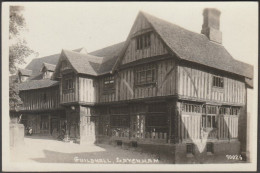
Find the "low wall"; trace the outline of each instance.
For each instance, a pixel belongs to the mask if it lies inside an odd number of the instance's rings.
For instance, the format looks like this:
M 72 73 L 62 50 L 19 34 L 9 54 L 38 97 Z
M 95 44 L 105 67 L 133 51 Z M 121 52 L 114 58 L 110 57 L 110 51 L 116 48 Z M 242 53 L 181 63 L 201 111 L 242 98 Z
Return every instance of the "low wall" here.
M 16 124 L 10 123 L 9 126 L 9 136 L 10 142 L 9 140 L 10 147 L 15 147 L 21 145 L 25 144 L 24 143 L 24 125 L 22 124 Z

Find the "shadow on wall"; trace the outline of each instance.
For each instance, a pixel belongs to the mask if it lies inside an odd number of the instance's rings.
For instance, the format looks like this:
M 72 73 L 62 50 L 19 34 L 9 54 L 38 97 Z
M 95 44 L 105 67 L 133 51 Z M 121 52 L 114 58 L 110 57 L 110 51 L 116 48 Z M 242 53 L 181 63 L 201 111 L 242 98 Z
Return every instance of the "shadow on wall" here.
M 228 115 L 219 115 L 214 118 L 208 116 L 205 123 L 203 119 L 202 121 L 200 115 L 192 115 L 188 116 L 184 115 L 182 118 L 182 140 L 187 144 L 181 144 L 180 149 L 176 149 L 176 162 L 195 163 L 210 163 L 214 162 L 221 163 L 241 161 L 240 153 L 240 142 L 237 140 L 238 136 L 238 128 L 236 128 L 238 125 L 238 116 Z M 227 155 L 236 155 L 239 157 L 234 159 L 229 159 Z

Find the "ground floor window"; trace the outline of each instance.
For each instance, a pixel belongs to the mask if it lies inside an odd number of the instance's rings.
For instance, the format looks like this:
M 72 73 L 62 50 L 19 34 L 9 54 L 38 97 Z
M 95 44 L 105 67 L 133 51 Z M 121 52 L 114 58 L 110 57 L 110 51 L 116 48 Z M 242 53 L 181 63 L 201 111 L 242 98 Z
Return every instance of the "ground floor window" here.
M 167 116 L 165 115 L 149 115 L 147 116 L 146 117 L 146 131 L 149 132 L 161 132 L 166 133 L 167 131 Z
M 202 127 L 205 128 L 217 128 L 217 116 L 215 115 L 202 115 Z
M 190 143 L 186 144 L 186 153 L 189 154 L 193 155 L 194 153 L 194 144 Z
M 116 127 L 125 127 L 129 126 L 129 117 L 124 115 L 111 115 L 111 117 L 110 122 L 111 126 Z
M 213 153 L 213 143 L 207 143 L 207 148 L 206 146 L 207 149 L 208 154 L 209 153 Z

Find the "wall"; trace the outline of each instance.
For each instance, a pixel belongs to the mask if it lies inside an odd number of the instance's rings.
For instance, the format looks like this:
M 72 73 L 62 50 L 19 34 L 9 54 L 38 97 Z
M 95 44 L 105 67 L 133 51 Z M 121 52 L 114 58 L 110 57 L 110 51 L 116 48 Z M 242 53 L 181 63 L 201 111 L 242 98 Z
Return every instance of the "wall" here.
M 78 79 L 74 73 L 69 73 L 71 74 L 64 75 L 60 81 L 60 93 L 61 97 L 60 95 L 61 101 L 59 102 L 64 103 L 74 102 L 78 101 Z M 67 78 L 72 78 L 73 82 L 73 88 L 65 91 L 63 88 L 65 84 L 65 79 L 69 79 Z
M 97 85 L 95 80 L 91 78 L 84 77 L 80 77 L 78 78 L 79 84 L 79 100 L 80 102 L 84 102 L 91 103 L 96 102 L 96 97 L 98 97 L 97 89 Z
M 23 124 L 14 124 L 10 123 L 9 126 L 9 143 L 10 147 L 16 147 L 20 146 L 24 144 L 24 128 Z
M 46 88 L 41 89 L 24 91 L 20 91 L 20 96 L 23 102 L 23 105 L 22 110 L 38 110 L 55 109 L 60 108 L 59 89 L 58 85 L 54 87 Z M 46 95 L 46 99 L 45 101 L 43 97 L 45 97 L 44 94 Z
M 144 58 L 160 55 L 166 54 L 168 53 L 165 46 L 163 44 L 160 40 L 158 35 L 153 32 L 151 34 L 151 46 L 147 48 L 140 50 L 136 50 L 136 42 L 135 37 L 134 37 L 131 39 L 127 49 L 126 50 L 125 54 L 122 60 L 122 64 L 124 64 L 138 60 Z M 130 37 L 135 36 L 137 34 L 142 34 L 142 32 L 151 31 L 153 30 L 151 26 L 144 17 L 145 16 L 139 15 L 136 20 L 130 32 Z
M 236 104 L 245 104 L 245 84 L 241 79 L 232 77 L 224 76 L 224 87 L 223 89 L 219 89 L 212 86 L 213 74 L 217 75 L 216 73 L 205 71 L 207 70 L 199 70 L 194 66 L 193 68 L 188 66 L 181 65 L 179 66 L 178 67 L 178 94 L 184 97 L 191 98 L 191 97 L 197 99 L 213 101 L 217 102 L 221 102 Z
M 106 102 L 119 101 L 135 99 L 151 97 L 175 95 L 177 91 L 176 90 L 176 74 L 177 70 L 175 60 L 172 58 L 168 59 L 159 61 L 156 62 L 157 66 L 157 81 L 156 85 L 144 86 L 134 86 L 134 75 L 135 69 L 133 68 L 128 68 L 118 72 L 115 76 L 115 91 L 113 92 L 104 94 L 103 91 L 103 80 L 102 77 L 99 81 L 99 87 L 100 85 L 99 92 L 100 92 L 99 101 L 101 103 Z

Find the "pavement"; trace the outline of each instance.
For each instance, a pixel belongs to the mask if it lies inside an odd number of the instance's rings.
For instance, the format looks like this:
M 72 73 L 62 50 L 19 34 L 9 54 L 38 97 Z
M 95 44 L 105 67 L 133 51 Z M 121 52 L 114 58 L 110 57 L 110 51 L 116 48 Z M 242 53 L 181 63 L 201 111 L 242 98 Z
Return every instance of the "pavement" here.
M 54 139 L 50 137 L 36 136 L 24 137 L 24 144 L 20 146 L 11 149 L 11 161 L 16 162 L 26 162 L 55 163 L 81 163 L 98 164 L 102 163 L 109 164 L 144 164 L 164 164 L 168 162 L 163 161 L 156 157 L 156 155 L 152 155 L 147 153 L 143 153 L 139 151 L 135 151 L 134 149 L 129 149 L 127 150 L 117 146 L 113 146 L 105 144 L 91 145 L 81 145 L 74 143 L 68 143 Z

